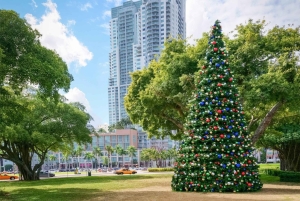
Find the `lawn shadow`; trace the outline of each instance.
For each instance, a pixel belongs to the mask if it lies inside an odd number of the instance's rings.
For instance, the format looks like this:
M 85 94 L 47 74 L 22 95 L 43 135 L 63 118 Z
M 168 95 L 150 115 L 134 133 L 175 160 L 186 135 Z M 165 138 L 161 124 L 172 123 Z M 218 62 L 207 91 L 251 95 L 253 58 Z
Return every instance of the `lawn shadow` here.
M 103 176 L 83 177 L 75 177 L 55 178 L 43 179 L 35 181 L 12 181 L 14 182 L 7 181 L 5 185 L 9 186 L 11 185 L 17 187 L 33 187 L 43 185 L 58 186 L 68 184 L 77 184 L 75 183 L 85 184 L 98 183 L 96 184 L 118 181 L 134 180 L 145 179 L 150 179 L 154 177 L 150 175 L 127 175 L 121 176 L 123 175 L 119 176 Z
M 86 189 L 82 190 L 77 188 L 66 188 L 46 189 L 26 188 L 20 188 L 17 190 L 15 190 L 4 196 L 0 196 L 0 200 L 3 201 L 56 201 L 60 201 L 81 200 L 87 200 L 92 199 L 96 197 L 100 197 L 101 199 L 101 194 L 99 194 L 103 191 L 100 189 Z

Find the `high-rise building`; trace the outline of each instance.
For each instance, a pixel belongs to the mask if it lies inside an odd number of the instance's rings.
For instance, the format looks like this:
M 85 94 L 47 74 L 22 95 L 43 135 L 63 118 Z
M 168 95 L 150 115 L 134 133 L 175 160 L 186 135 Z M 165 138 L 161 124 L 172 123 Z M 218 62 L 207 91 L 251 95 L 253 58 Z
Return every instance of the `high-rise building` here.
M 109 52 L 110 74 L 108 91 L 109 103 L 109 124 L 115 123 L 128 116 L 124 107 L 124 97 L 127 93 L 127 89 L 131 82 L 129 73 L 147 66 L 150 62 L 152 60 L 159 57 L 161 50 L 163 49 L 165 40 L 170 37 L 176 38 L 179 37 L 185 38 L 186 34 L 185 13 L 185 0 L 150 0 L 134 1 L 130 0 L 123 3 L 123 5 L 111 9 L 110 32 L 110 54 Z

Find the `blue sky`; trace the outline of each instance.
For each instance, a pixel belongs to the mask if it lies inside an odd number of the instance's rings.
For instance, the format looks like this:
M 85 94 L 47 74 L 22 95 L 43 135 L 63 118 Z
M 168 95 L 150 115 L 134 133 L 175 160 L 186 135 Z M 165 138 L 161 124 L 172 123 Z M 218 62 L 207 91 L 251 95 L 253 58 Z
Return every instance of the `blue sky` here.
M 110 19 L 110 9 L 121 4 L 126 0 L 14 0 L 0 0 L 0 9 L 14 10 L 23 18 L 27 20 L 33 28 L 37 29 L 42 35 L 41 44 L 50 49 L 54 49 L 63 59 L 68 64 L 69 70 L 74 78 L 70 90 L 65 96 L 71 101 L 78 101 L 83 103 L 86 107 L 88 112 L 93 116 L 94 120 L 92 124 L 96 127 L 101 124 L 108 123 L 108 95 L 107 91 L 109 72 L 108 60 L 109 48 L 109 40 L 108 23 Z M 245 23 L 250 18 L 255 20 L 264 19 L 269 23 L 269 27 L 276 25 L 281 26 L 291 24 L 298 27 L 300 24 L 299 16 L 300 8 L 300 0 L 286 0 L 282 1 L 276 0 L 213 0 L 187 0 L 186 10 L 187 34 L 190 43 L 194 43 L 194 39 L 200 38 L 204 31 L 209 31 L 211 26 L 217 18 L 221 20 L 224 33 L 232 31 L 237 24 Z

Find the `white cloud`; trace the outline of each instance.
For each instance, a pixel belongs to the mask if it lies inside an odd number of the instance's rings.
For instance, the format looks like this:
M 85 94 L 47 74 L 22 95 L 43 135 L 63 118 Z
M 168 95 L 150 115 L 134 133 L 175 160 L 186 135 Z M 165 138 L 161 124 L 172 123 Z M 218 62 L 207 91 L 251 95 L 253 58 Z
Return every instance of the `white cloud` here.
M 87 11 L 89 8 L 93 8 L 91 4 L 89 3 L 84 4 L 83 7 L 82 5 L 80 9 L 83 11 Z
M 25 18 L 28 22 L 33 28 L 38 30 L 42 35 L 40 39 L 42 45 L 48 48 L 56 51 L 68 65 L 75 62 L 76 67 L 82 67 L 87 65 L 87 61 L 91 60 L 93 56 L 93 53 L 89 51 L 87 47 L 83 44 L 73 35 L 72 31 L 68 29 L 68 27 L 60 22 L 61 17 L 57 9 L 57 5 L 50 0 L 47 0 L 47 2 L 42 4 L 47 8 L 45 14 L 39 19 L 35 18 L 32 14 L 26 14 Z M 76 21 L 68 21 L 74 23 Z
M 74 20 L 68 20 L 67 25 L 67 27 L 69 27 L 76 24 L 76 21 Z
M 33 0 L 31 0 L 31 1 L 30 5 L 34 8 L 37 8 L 38 7 L 35 1 Z
M 81 91 L 81 90 L 76 87 L 75 87 L 71 89 L 70 89 L 68 93 L 67 93 L 63 95 L 69 100 L 66 102 L 78 102 L 84 105 L 86 109 L 86 113 L 87 112 L 93 117 L 93 121 L 89 122 L 96 128 L 101 124 L 103 124 L 103 121 L 99 115 L 93 112 L 89 102 L 85 95 L 85 93 Z
M 76 87 L 75 87 L 71 89 L 70 88 L 69 92 L 64 95 L 68 100 L 68 102 L 79 102 L 85 106 L 88 113 L 89 112 L 91 111 L 91 107 L 89 102 L 86 97 L 84 92 L 83 92 L 79 89 Z
M 105 10 L 102 16 L 103 19 L 107 18 L 105 17 L 110 17 L 111 15 L 111 11 L 110 10 L 106 10 L 106 12 Z
M 120 6 L 122 4 L 123 0 L 105 0 L 108 2 L 114 3 L 114 6 Z
M 109 27 L 110 29 L 109 24 L 110 23 L 103 23 L 105 24 L 101 24 L 100 27 L 104 29 L 104 30 L 103 34 L 104 33 L 107 35 L 111 34 L 110 33 Z
M 192 36 L 192 39 L 202 38 L 202 32 L 208 32 L 216 20 L 219 19 L 221 23 L 224 33 L 227 34 L 231 31 L 239 24 L 244 24 L 250 19 L 256 20 L 263 19 L 270 23 L 269 28 L 277 25 L 281 26 L 296 23 L 299 25 L 299 15 L 300 1 L 290 0 L 281 1 L 267 0 L 249 0 L 245 1 L 235 0 L 225 0 L 227 1 L 220 0 L 210 1 L 186 0 L 187 36 L 188 37 Z

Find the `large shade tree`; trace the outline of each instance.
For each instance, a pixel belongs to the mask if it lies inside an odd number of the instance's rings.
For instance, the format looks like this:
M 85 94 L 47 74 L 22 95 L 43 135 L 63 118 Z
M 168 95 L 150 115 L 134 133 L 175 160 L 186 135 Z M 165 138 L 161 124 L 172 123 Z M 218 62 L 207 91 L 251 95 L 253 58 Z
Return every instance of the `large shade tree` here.
M 21 173 L 24 180 L 34 180 L 39 179 L 37 171 L 39 171 L 49 150 L 56 151 L 64 148 L 67 143 L 71 147 L 74 142 L 81 143 L 87 143 L 91 141 L 89 130 L 87 128 L 87 124 L 91 119 L 89 115 L 75 106 L 78 104 L 66 103 L 62 102 L 56 103 L 50 100 L 42 100 L 38 97 L 24 98 L 21 95 L 20 101 L 25 109 L 23 112 L 24 118 L 20 121 L 14 124 L 4 126 L 0 133 L 0 137 L 1 141 L 0 148 L 2 152 L 0 156 L 15 163 Z M 32 164 L 32 160 L 35 155 L 38 157 L 40 163 Z
M 74 142 L 82 143 L 90 141 L 89 132 L 86 127 L 91 118 L 83 109 L 79 104 L 67 104 L 60 98 L 59 91 L 62 89 L 67 92 L 73 77 L 69 74 L 67 65 L 59 56 L 57 53 L 42 46 L 39 40 L 41 35 L 35 30 L 31 28 L 29 24 L 14 11 L 0 10 L 0 103 L 0 143 L 1 157 L 14 162 L 20 171 L 24 180 L 33 180 L 38 179 L 37 171 L 39 171 L 49 150 L 57 150 L 65 144 L 71 144 Z M 34 154 L 39 158 L 39 164 L 31 164 Z M 30 86 L 34 86 L 33 90 Z
M 300 50 L 300 34 L 299 27 L 282 27 L 276 26 L 266 31 L 266 21 L 255 21 L 250 20 L 245 24 L 241 24 L 236 27 L 231 38 L 224 37 L 228 49 L 231 54 L 228 59 L 230 62 L 230 67 L 235 73 L 237 86 L 241 95 L 241 101 L 244 105 L 248 126 L 248 130 L 252 135 L 252 142 L 256 143 L 258 139 L 262 136 L 273 123 L 276 116 L 281 116 L 288 111 L 299 111 L 300 103 L 299 105 L 300 95 L 298 92 L 300 88 L 299 81 L 299 58 L 296 52 Z M 159 137 L 169 135 L 173 138 L 181 138 L 183 135 L 183 122 L 187 115 L 187 111 L 188 100 L 191 96 L 191 92 L 195 89 L 194 80 L 195 75 L 199 68 L 204 63 L 205 51 L 208 45 L 208 34 L 204 33 L 202 38 L 199 39 L 195 45 L 188 45 L 185 41 L 179 40 L 171 40 L 167 42 L 160 58 L 158 61 L 154 61 L 146 68 L 140 71 L 136 71 L 131 74 L 132 82 L 128 89 L 128 93 L 125 98 L 125 107 L 133 123 L 141 125 L 149 134 Z M 171 131 L 176 129 L 176 133 Z

